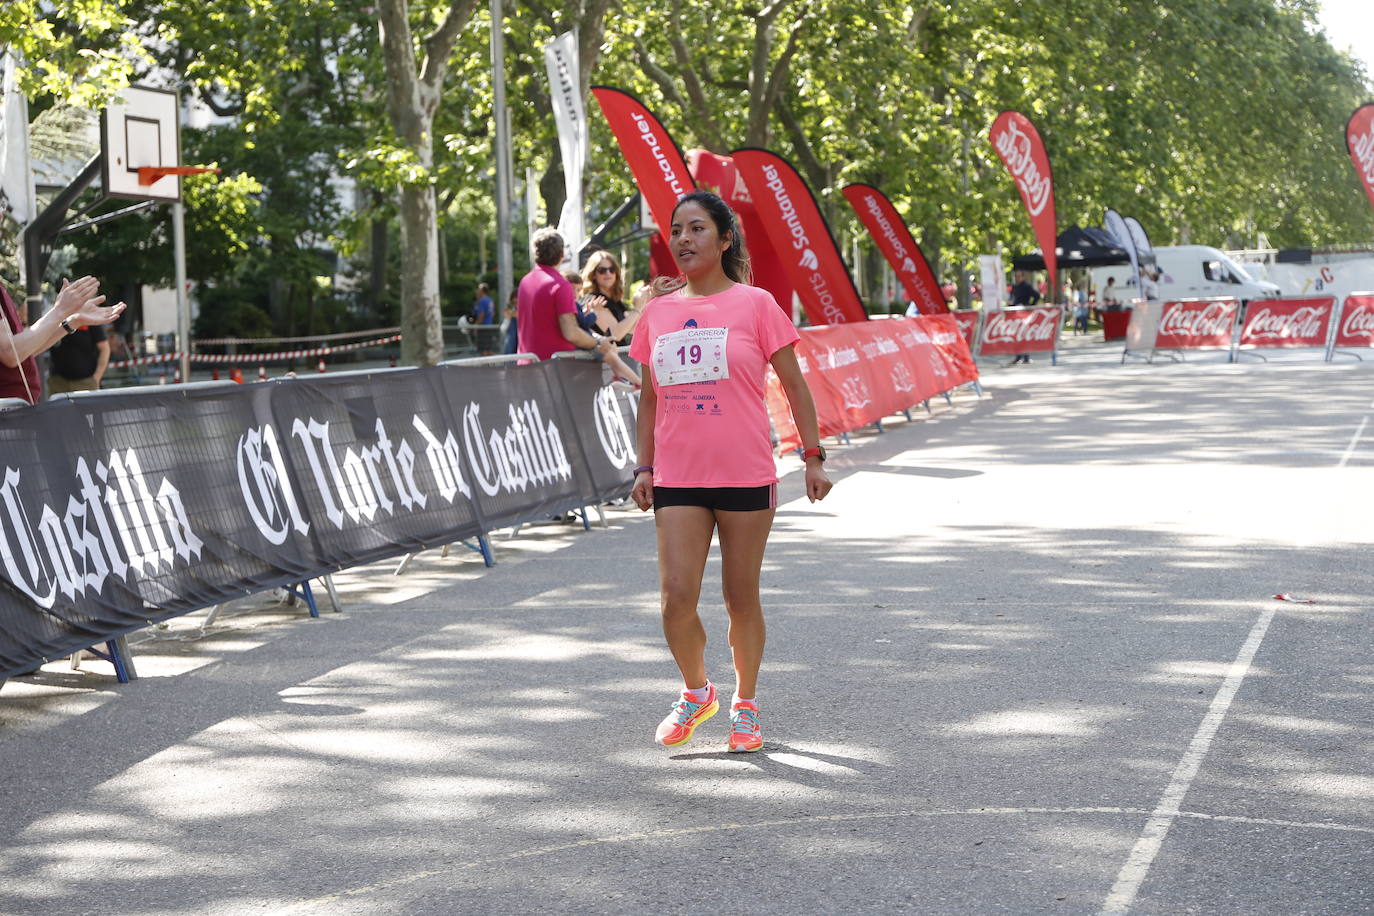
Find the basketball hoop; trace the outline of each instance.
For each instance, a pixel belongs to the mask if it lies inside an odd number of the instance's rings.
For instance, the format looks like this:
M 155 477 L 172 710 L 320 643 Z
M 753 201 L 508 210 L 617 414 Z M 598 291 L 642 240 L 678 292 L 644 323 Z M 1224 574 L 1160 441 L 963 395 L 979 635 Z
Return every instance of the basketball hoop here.
M 162 178 L 175 175 L 179 176 L 206 173 L 221 173 L 219 168 L 176 166 L 144 166 L 137 169 L 139 186 L 150 186 Z

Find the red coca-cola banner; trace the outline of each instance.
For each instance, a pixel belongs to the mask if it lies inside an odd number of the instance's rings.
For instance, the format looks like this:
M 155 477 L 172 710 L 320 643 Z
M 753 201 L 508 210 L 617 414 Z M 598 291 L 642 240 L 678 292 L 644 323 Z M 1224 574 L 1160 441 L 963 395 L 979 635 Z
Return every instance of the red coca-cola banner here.
M 980 336 L 978 352 L 980 356 L 1013 355 L 1056 351 L 1059 331 L 1063 323 L 1063 308 L 1056 306 L 1007 309 L 986 314 Z
M 1347 296 L 1344 301 L 1332 346 L 1340 348 L 1359 348 L 1374 347 L 1374 294 Z
M 795 349 L 815 403 L 822 436 L 834 436 L 867 426 L 960 385 L 978 380 L 978 371 L 952 315 L 892 319 L 805 329 Z M 777 377 L 770 373 L 767 403 L 783 449 L 798 447 L 801 442 Z
M 846 186 L 842 191 L 901 282 L 909 300 L 915 303 L 920 313 L 934 315 L 949 311 L 937 279 L 922 251 L 889 199 L 878 189 L 866 184 L 856 183 Z
M 823 325 L 867 321 L 867 315 L 836 244 L 811 192 L 792 166 L 776 154 L 764 149 L 744 148 L 732 152 L 731 156 L 748 189 L 751 198 L 775 250 L 786 268 L 811 324 Z
M 593 86 L 592 90 L 622 151 L 640 192 L 643 196 L 665 240 L 669 232 L 672 211 L 679 198 L 695 188 L 691 175 L 678 147 L 654 115 L 634 96 L 622 90 L 603 86 Z
M 766 231 L 749 194 L 748 189 L 731 158 L 700 149 L 692 149 L 687 152 L 687 161 L 698 187 L 710 190 L 722 197 L 737 213 L 745 239 L 753 277 L 752 284 L 768 290 L 790 316 L 793 297 L 793 288 L 786 269 Z
M 983 312 L 976 310 L 957 310 L 952 312 L 961 333 L 970 351 L 974 349 L 979 319 Z
M 1239 344 L 1245 347 L 1325 347 L 1335 309 L 1335 297 L 1316 297 L 1251 301 L 1244 319 Z
M 1044 145 L 1033 123 L 1020 112 L 1004 111 L 995 119 L 988 137 L 1016 183 L 1047 267 L 1051 297 L 1057 298 L 1056 220 L 1051 168 Z
M 1347 147 L 1366 194 L 1374 206 L 1374 101 L 1361 106 L 1354 111 L 1348 120 L 1346 134 Z
M 1235 300 L 1165 301 L 1157 324 L 1154 345 L 1155 349 L 1193 349 L 1207 347 L 1230 347 L 1240 304 Z

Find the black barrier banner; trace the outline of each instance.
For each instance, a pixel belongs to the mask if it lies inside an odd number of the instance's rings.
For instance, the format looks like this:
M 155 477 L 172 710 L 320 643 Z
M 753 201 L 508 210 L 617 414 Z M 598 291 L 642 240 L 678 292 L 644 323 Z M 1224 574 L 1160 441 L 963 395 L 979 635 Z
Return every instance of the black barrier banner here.
M 602 365 L 587 360 L 559 360 L 526 366 L 446 367 L 67 399 L 0 413 L 0 678 L 169 617 L 339 569 L 461 539 L 628 494 L 634 462 L 634 395 L 604 385 Z

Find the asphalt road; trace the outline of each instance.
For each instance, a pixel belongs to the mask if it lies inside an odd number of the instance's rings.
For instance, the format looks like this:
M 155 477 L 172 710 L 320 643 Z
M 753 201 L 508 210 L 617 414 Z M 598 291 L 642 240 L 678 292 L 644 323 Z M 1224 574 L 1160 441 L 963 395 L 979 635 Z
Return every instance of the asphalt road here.
M 984 398 L 968 395 L 833 452 L 834 494 L 814 507 L 800 498 L 800 474 L 788 474 L 763 576 L 770 635 L 760 694 L 768 745 L 759 755 L 726 755 L 724 714 L 678 750 L 651 741 L 677 685 L 658 627 L 652 520 L 629 510 L 611 510 L 608 530 L 549 525 L 497 537 L 494 570 L 466 551 L 422 554 L 400 578 L 385 564 L 340 576 L 346 611 L 311 622 L 295 609 L 244 604 L 205 629 L 196 615 L 140 637 L 138 682 L 117 686 L 104 663 L 54 664 L 0 692 L 0 911 L 11 913 L 558 913 L 656 911 L 1003 913 L 1366 913 L 1374 911 L 1374 720 L 1370 565 L 1374 364 L 1323 364 L 1309 357 L 1263 365 L 1113 365 L 1110 358 L 986 371 Z M 732 687 L 714 556 L 704 606 L 714 676 Z

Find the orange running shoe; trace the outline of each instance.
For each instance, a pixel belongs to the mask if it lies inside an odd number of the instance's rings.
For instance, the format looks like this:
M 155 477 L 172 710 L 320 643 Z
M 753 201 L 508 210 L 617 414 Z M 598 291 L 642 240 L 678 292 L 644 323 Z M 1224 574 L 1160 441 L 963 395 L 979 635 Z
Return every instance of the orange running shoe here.
M 755 702 L 743 700 L 731 706 L 731 729 L 728 739 L 728 752 L 751 752 L 759 750 L 763 744 L 759 711 Z
M 656 741 L 664 746 L 673 747 L 684 744 L 690 740 L 697 726 L 709 719 L 717 712 L 719 707 L 716 687 L 712 683 L 707 699 L 700 703 L 693 701 L 685 691 L 674 704 L 670 713 L 659 725 L 656 732 Z

